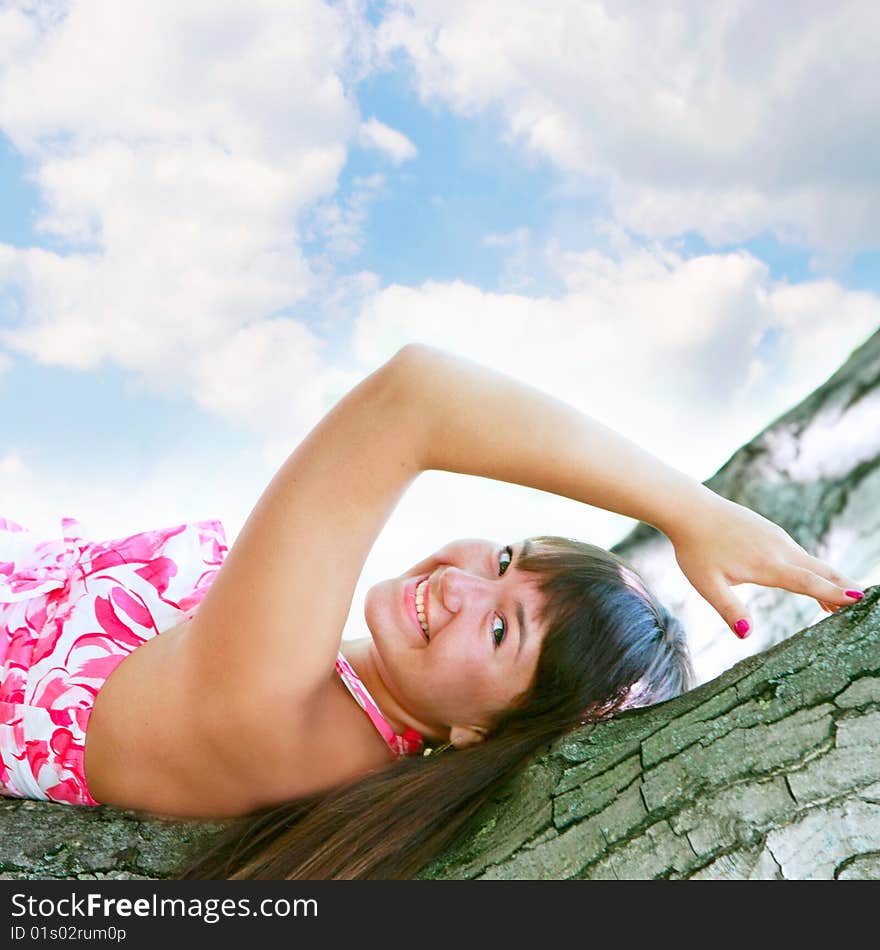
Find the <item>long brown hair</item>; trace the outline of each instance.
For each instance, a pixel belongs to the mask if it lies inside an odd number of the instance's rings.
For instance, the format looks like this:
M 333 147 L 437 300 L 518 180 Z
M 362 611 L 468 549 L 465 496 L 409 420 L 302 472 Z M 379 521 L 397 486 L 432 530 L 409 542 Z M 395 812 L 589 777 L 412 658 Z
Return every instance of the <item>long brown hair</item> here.
M 174 876 L 178 879 L 282 880 L 311 879 L 396 879 L 412 877 L 453 841 L 465 824 L 533 756 L 557 738 L 581 724 L 606 719 L 622 709 L 653 704 L 676 696 L 693 685 L 694 676 L 682 626 L 649 592 L 634 569 L 611 551 L 560 536 L 537 536 L 516 564 L 533 575 L 542 599 L 539 622 L 547 632 L 531 690 L 516 707 L 504 712 L 484 741 L 464 748 L 403 759 L 354 781 L 303 798 L 263 808 L 236 819 L 217 834 L 199 855 L 190 855 Z

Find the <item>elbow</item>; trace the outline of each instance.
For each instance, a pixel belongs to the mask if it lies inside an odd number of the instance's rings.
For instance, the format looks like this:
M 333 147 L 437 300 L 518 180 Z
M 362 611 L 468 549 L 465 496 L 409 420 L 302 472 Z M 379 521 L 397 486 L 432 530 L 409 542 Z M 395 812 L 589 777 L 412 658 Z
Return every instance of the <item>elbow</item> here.
M 437 354 L 438 350 L 430 345 L 418 342 L 409 342 L 401 347 L 394 355 L 389 362 L 394 362 L 406 364 L 422 364 L 433 355 Z
M 427 378 L 426 374 L 430 371 L 432 361 L 436 360 L 440 351 L 426 344 L 411 342 L 401 347 L 386 363 L 384 368 L 395 382 L 408 388 L 417 387 Z
M 421 343 L 406 343 L 383 366 L 382 371 L 385 381 L 383 400 L 396 424 L 402 426 L 408 434 L 407 438 L 415 460 L 415 472 L 426 471 L 426 453 L 430 444 L 434 415 L 437 408 L 433 383 L 439 369 L 439 362 L 442 351 Z

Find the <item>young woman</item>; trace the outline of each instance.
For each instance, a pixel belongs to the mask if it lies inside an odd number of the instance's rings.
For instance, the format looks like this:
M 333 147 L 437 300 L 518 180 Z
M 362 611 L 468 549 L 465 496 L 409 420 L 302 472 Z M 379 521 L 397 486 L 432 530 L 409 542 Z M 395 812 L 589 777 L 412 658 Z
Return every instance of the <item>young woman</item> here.
M 672 469 L 572 407 L 501 374 L 426 345 L 409 344 L 346 395 L 288 458 L 264 492 L 228 554 L 220 524 L 211 520 L 98 544 L 84 541 L 66 518 L 64 540 L 37 544 L 13 522 L 1 522 L 0 627 L 3 682 L 0 691 L 0 792 L 84 805 L 106 804 L 180 818 L 235 818 L 206 851 L 179 870 L 179 878 L 354 878 L 411 876 L 452 839 L 467 819 L 542 747 L 579 724 L 673 697 L 690 686 L 692 674 L 683 631 L 627 564 L 601 548 L 562 537 L 453 541 L 400 576 L 373 586 L 364 604 L 369 637 L 339 647 L 355 586 L 374 541 L 406 489 L 425 470 L 445 470 L 530 486 L 651 523 L 670 538 L 684 575 L 741 637 L 748 633 L 748 613 L 729 586 L 749 581 L 807 595 L 831 609 L 854 601 L 853 582 L 801 548 L 780 527 Z

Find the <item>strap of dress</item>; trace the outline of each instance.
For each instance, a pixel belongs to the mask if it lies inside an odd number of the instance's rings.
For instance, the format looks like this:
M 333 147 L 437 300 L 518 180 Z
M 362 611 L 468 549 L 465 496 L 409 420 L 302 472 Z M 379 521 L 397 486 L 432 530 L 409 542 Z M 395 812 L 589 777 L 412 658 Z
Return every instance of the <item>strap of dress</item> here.
M 417 731 L 409 727 L 402 735 L 396 734 L 390 724 L 381 712 L 366 687 L 340 651 L 337 656 L 335 667 L 337 672 L 345 685 L 380 733 L 396 756 L 417 755 L 423 748 L 425 738 Z

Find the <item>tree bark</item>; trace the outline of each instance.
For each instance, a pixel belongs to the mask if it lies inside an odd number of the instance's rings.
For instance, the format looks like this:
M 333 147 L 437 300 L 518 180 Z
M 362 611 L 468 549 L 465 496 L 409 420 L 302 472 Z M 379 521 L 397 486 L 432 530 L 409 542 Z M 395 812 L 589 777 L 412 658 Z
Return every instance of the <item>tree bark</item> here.
M 507 794 L 477 818 L 463 842 L 421 873 L 420 877 L 499 879 L 636 878 L 880 878 L 880 588 L 873 587 L 863 602 L 841 611 L 759 656 L 744 660 L 718 678 L 674 700 L 645 710 L 633 710 L 599 726 L 584 728 L 557 743 L 508 786 Z
M 476 816 L 458 843 L 418 876 L 425 878 L 880 878 L 880 587 L 868 588 L 865 599 L 815 623 L 816 602 L 787 592 L 743 585 L 737 591 L 748 603 L 757 627 L 746 642 L 738 641 L 680 573 L 667 538 L 643 523 L 612 550 L 635 566 L 658 596 L 681 618 L 689 636 L 701 685 L 675 700 L 581 729 L 551 746 L 508 785 L 492 805 Z M 880 581 L 880 331 L 863 344 L 826 383 L 744 446 L 707 483 L 713 490 L 772 519 L 808 550 L 854 577 Z M 209 837 L 224 823 L 145 818 L 139 812 L 0 799 L 0 879 L 55 878 L 164 879 L 196 839 Z

